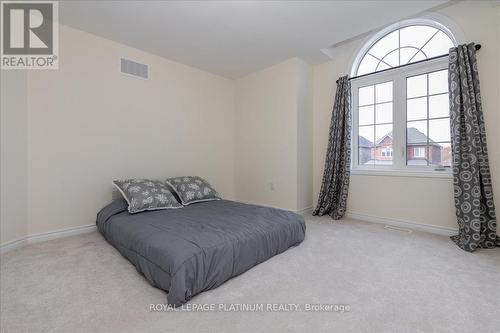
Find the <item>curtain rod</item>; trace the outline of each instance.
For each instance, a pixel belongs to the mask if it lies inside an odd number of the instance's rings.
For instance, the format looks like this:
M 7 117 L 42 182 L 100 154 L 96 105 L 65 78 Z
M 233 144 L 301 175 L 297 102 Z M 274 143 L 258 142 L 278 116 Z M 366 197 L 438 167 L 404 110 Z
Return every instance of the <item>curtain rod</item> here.
M 377 74 L 388 71 L 404 67 L 433 60 L 449 56 L 449 54 L 445 54 L 443 55 L 434 57 L 414 62 L 405 64 L 398 66 L 393 67 L 378 71 L 365 74 L 349 78 L 349 80 L 356 79 L 372 75 Z M 476 51 L 481 49 L 481 44 L 476 44 L 475 47 Z M 335 82 L 338 83 L 338 80 Z

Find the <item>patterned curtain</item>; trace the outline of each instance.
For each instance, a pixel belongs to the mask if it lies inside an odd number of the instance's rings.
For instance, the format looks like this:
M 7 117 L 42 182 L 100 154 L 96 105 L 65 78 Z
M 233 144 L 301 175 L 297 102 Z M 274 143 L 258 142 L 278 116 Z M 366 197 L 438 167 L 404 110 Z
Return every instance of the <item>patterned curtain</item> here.
M 337 89 L 329 132 L 329 138 L 323 178 L 317 206 L 313 212 L 313 215 L 323 215 L 328 214 L 335 220 L 342 218 L 346 210 L 346 204 L 348 192 L 350 171 L 351 115 L 351 86 L 347 75 L 337 80 Z
M 488 156 L 484 120 L 482 110 L 475 45 L 471 43 L 450 49 L 449 60 L 449 81 L 452 148 L 454 183 L 454 198 L 459 229 L 459 235 L 451 237 L 453 241 L 463 250 L 471 252 L 479 248 L 492 248 L 500 244 L 499 239 L 496 234 L 496 218 Z

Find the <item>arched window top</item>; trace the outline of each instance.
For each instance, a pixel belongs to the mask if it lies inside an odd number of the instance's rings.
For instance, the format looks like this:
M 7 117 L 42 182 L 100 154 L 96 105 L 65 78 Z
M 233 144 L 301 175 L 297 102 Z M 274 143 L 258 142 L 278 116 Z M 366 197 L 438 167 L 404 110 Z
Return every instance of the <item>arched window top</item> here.
M 413 24 L 391 30 L 380 37 L 367 47 L 355 72 L 356 76 L 362 75 L 427 59 L 446 54 L 448 53 L 450 48 L 456 45 L 453 37 L 449 32 L 442 28 L 428 24 Z

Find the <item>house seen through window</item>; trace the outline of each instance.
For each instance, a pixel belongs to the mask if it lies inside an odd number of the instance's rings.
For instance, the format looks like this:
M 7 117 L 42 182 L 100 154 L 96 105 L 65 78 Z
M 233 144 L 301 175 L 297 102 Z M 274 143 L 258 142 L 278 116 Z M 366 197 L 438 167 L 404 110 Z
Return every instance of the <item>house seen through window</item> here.
M 354 73 L 355 77 L 352 81 L 353 105 L 353 169 L 424 170 L 428 171 L 441 170 L 451 167 L 450 123 L 449 115 L 447 53 L 455 44 L 450 33 L 438 26 L 419 24 L 413 24 L 397 28 L 387 33 L 366 48 L 362 55 Z

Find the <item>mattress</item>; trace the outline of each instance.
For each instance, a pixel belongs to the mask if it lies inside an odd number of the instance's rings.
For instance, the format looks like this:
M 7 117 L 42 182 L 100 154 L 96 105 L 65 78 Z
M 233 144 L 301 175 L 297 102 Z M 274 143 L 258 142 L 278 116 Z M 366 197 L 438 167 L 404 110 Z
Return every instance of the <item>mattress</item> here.
M 106 240 L 134 265 L 139 272 L 154 286 L 167 291 L 167 303 L 173 306 L 181 305 L 200 293 L 217 287 L 229 279 L 242 273 L 262 262 L 299 244 L 304 240 L 306 227 L 303 217 L 290 211 L 224 200 L 211 201 L 193 204 L 180 209 L 173 209 L 150 211 L 133 214 L 127 213 L 127 203 L 122 199 L 117 199 L 102 209 L 97 216 L 97 228 Z

